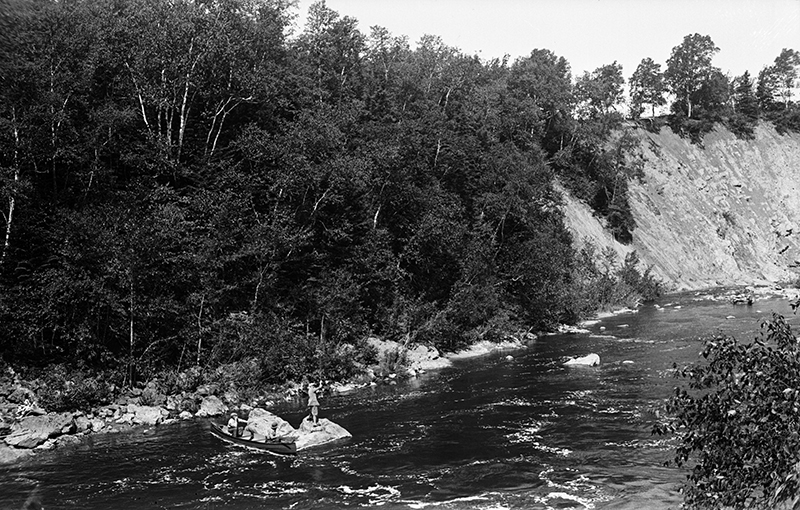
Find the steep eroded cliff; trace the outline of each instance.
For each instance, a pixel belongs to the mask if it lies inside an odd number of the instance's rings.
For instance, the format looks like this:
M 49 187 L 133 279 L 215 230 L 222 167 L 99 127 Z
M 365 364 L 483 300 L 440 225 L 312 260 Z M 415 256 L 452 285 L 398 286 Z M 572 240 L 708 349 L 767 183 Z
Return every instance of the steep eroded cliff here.
M 755 140 L 741 140 L 721 127 L 704 137 L 703 146 L 695 145 L 664 128 L 658 135 L 639 129 L 645 177 L 641 182 L 632 182 L 630 186 L 630 202 L 637 225 L 631 245 L 625 246 L 615 242 L 587 207 L 565 194 L 565 210 L 567 222 L 578 243 L 590 241 L 601 248 L 611 247 L 622 256 L 635 249 L 644 263 L 673 290 L 687 290 L 711 287 L 795 282 L 800 274 L 800 135 L 796 133 L 780 135 L 768 123 L 757 127 Z

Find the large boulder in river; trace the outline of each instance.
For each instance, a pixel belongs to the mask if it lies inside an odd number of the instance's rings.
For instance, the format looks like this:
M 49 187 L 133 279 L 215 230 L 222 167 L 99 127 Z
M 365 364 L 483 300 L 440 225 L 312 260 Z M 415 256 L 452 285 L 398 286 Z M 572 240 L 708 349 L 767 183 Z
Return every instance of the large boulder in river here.
M 199 409 L 195 415 L 199 417 L 216 416 L 224 414 L 228 408 L 218 397 L 211 395 L 203 398 Z
M 253 408 L 250 412 L 247 420 L 249 428 L 260 434 L 267 436 L 271 433 L 273 423 L 277 423 L 278 427 L 276 433 L 278 437 L 289 436 L 297 436 L 296 430 L 292 427 L 290 423 L 276 415 L 262 408 Z
M 298 436 L 296 440 L 296 445 L 298 450 L 320 445 L 340 439 L 353 437 L 348 431 L 339 425 L 327 419 L 320 418 L 317 424 L 313 424 L 307 416 L 302 422 L 298 430 Z
M 600 359 L 599 354 L 591 353 L 585 356 L 580 357 L 571 358 L 564 363 L 565 365 L 570 366 L 598 366 L 600 363 Z
M 33 453 L 31 450 L 25 449 L 12 448 L 4 444 L 0 443 L 0 465 L 13 463 Z
M 60 413 L 56 414 L 49 414 L 41 416 L 30 416 L 22 419 L 17 425 L 15 430 L 8 436 L 5 439 L 6 444 L 19 448 L 33 448 L 43 443 L 49 438 L 65 434 L 74 432 L 75 428 L 75 424 L 73 414 L 69 413 Z

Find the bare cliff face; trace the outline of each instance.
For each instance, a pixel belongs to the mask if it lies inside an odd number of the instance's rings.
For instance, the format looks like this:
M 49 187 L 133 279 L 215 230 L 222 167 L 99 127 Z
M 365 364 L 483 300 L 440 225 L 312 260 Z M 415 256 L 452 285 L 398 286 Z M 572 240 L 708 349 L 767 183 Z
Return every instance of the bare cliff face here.
M 567 224 L 579 245 L 589 241 L 601 249 L 612 248 L 624 259 L 625 253 L 636 250 L 642 263 L 653 268 L 653 272 L 672 290 L 688 290 L 724 286 L 759 285 L 774 283 L 794 283 L 800 275 L 800 135 L 795 133 L 780 135 L 769 125 L 763 124 L 757 128 L 755 140 L 741 140 L 721 127 L 707 135 L 702 146 L 694 145 L 665 128 L 657 134 L 639 130 L 645 177 L 641 182 L 631 182 L 629 196 L 636 224 L 631 245 L 624 246 L 614 241 L 588 207 L 566 194 L 564 208 Z

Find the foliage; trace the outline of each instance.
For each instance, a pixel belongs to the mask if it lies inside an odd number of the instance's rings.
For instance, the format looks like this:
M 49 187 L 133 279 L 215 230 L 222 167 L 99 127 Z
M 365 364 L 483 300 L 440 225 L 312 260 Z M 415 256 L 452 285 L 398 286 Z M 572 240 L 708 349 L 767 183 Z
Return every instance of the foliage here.
M 758 83 L 757 94 L 759 106 L 763 112 L 769 114 L 781 111 L 789 108 L 793 89 L 798 76 L 798 68 L 800 68 L 800 51 L 784 48 L 771 66 L 763 67 L 758 76 Z
M 652 58 L 647 57 L 642 60 L 633 74 L 630 79 L 630 89 L 631 103 L 630 101 L 631 115 L 634 118 L 639 118 L 643 112 L 645 103 L 651 106 L 651 114 L 654 119 L 655 115 L 655 108 L 667 104 L 664 95 L 666 91 L 664 81 L 664 76 L 661 70 L 661 65 L 653 61 Z
M 688 388 L 677 388 L 667 407 L 672 419 L 655 425 L 654 431 L 660 433 L 677 432 L 680 441 L 674 458 L 679 466 L 687 465 L 691 468 L 685 493 L 685 501 L 689 508 L 774 508 L 785 501 L 795 506 L 800 496 L 800 480 L 797 468 L 800 458 L 800 428 L 797 417 L 800 394 L 798 387 L 800 380 L 800 344 L 783 317 L 773 313 L 772 319 L 763 321 L 761 335 L 752 342 L 744 343 L 730 337 L 718 337 L 706 341 L 702 355 L 706 362 L 681 369 L 677 375 L 688 380 Z
M 663 285 L 659 279 L 652 274 L 652 268 L 646 268 L 642 271 L 640 260 L 636 251 L 629 252 L 621 263 L 617 254 L 612 249 L 607 249 L 602 253 L 598 253 L 595 245 L 588 243 L 582 247 L 577 263 L 577 277 L 575 281 L 573 292 L 578 303 L 577 309 L 588 311 L 593 309 L 610 310 L 622 307 L 633 308 L 642 303 L 653 301 L 663 293 Z
M 504 330 L 543 330 L 590 312 L 592 307 L 649 295 L 650 273 L 638 273 L 636 261 L 621 264 L 625 278 L 608 268 L 609 287 L 601 293 L 571 294 L 587 281 L 559 208 L 556 179 L 602 216 L 618 241 L 631 243 L 636 226 L 628 198 L 629 181 L 642 177 L 637 141 L 623 117 L 623 70 L 616 61 L 573 79 L 568 61 L 543 48 L 521 58 L 482 61 L 429 34 L 412 51 L 407 39 L 377 27 L 362 35 L 355 20 L 315 2 L 304 27 L 290 39 L 293 5 L 283 0 L 196 2 L 185 0 L 65 1 L 7 2 L 0 19 L 0 95 L 0 208 L 5 226 L 0 267 L 0 349 L 4 362 L 40 368 L 53 364 L 89 371 L 103 369 L 126 387 L 171 373 L 169 387 L 192 388 L 222 367 L 240 367 L 261 384 L 274 384 L 311 375 L 321 379 L 347 378 L 361 370 L 371 354 L 362 341 L 370 334 L 424 342 L 451 351 L 482 338 L 501 338 Z M 668 80 L 682 105 L 691 102 L 686 123 L 713 123 L 724 117 L 729 91 L 725 78 L 710 68 L 711 40 L 694 34 L 670 62 Z M 659 67 L 651 61 L 634 84 L 639 102 L 660 103 Z M 799 124 L 796 106 L 786 101 L 775 121 L 788 128 Z M 744 105 L 750 94 L 740 86 L 732 91 L 737 105 Z M 691 55 L 703 57 L 695 70 Z
M 758 120 L 758 102 L 753 87 L 754 83 L 750 75 L 746 70 L 744 74 L 734 79 L 731 83 L 731 91 L 732 111 L 728 117 L 726 123 L 728 127 L 733 133 L 739 137 L 747 139 L 752 139 L 754 135 L 754 128 Z
M 402 373 L 402 368 L 408 365 L 407 352 L 402 346 L 394 349 L 389 349 L 385 351 L 378 364 L 378 377 L 386 377 L 392 374 Z
M 697 102 L 699 95 L 713 73 L 718 70 L 711 65 L 712 58 L 719 50 L 709 36 L 704 36 L 697 33 L 685 36 L 681 44 L 673 48 L 670 57 L 667 62 L 667 68 L 664 74 L 664 80 L 669 90 L 676 96 L 676 100 L 673 104 L 673 110 L 677 113 L 685 114 L 687 118 L 692 119 L 694 112 L 694 106 Z
M 111 395 L 111 390 L 108 382 L 101 376 L 92 376 L 81 370 L 73 370 L 62 364 L 50 366 L 43 376 L 39 381 L 40 391 L 36 392 L 40 404 L 47 412 L 57 412 L 90 409 L 109 402 Z
M 578 78 L 575 86 L 577 99 L 579 106 L 579 117 L 582 109 L 588 116 L 607 113 L 621 103 L 623 99 L 623 91 L 624 79 L 622 75 L 622 66 L 615 61 L 611 64 L 600 67 L 592 73 L 585 72 L 583 76 Z

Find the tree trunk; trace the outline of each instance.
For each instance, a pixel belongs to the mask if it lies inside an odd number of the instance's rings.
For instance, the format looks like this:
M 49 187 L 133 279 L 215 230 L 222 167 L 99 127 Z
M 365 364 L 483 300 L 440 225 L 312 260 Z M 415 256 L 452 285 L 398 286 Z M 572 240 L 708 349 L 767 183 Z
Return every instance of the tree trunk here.
M 381 206 L 379 205 L 376 210 L 373 220 L 373 228 L 374 230 L 377 226 L 378 219 L 381 208 Z
M 265 266 L 260 267 L 258 272 L 259 276 L 257 284 L 255 288 L 250 311 L 251 317 L 255 317 L 258 302 L 259 298 L 260 289 L 262 285 L 264 277 L 264 273 L 267 271 Z
M 143 121 L 147 129 L 148 133 L 152 134 L 151 127 L 147 117 L 144 101 L 142 95 L 141 90 L 137 82 L 133 71 L 128 63 L 126 61 L 125 65 L 128 69 L 131 75 L 131 76 L 137 96 L 138 100 Z
M 199 58 L 198 56 L 192 63 L 190 68 L 186 74 L 180 114 L 180 124 L 178 136 L 178 144 L 176 161 L 180 161 L 184 136 L 190 110 L 189 99 L 189 91 L 191 78 Z M 191 60 L 194 47 L 194 40 L 190 41 L 189 57 Z
M 203 310 L 205 296 L 203 296 L 201 300 L 200 309 L 198 315 L 198 337 L 197 348 L 196 365 L 199 366 L 200 364 L 201 353 L 202 343 L 202 326 L 201 322 Z
M 133 365 L 134 361 L 134 348 L 135 344 L 134 327 L 134 293 L 133 272 L 131 269 L 130 274 L 130 303 L 129 326 L 129 342 L 130 340 L 129 349 L 129 383 L 132 387 L 134 383 L 134 369 Z
M 18 159 L 19 155 L 19 132 L 16 117 L 15 109 L 12 105 L 12 127 L 14 139 L 13 164 L 13 174 L 14 184 L 10 192 L 8 212 L 6 216 L 6 225 L 3 249 L 0 255 L 0 267 L 3 266 L 10 247 L 14 212 L 16 203 L 16 190 L 20 177 L 19 163 Z

